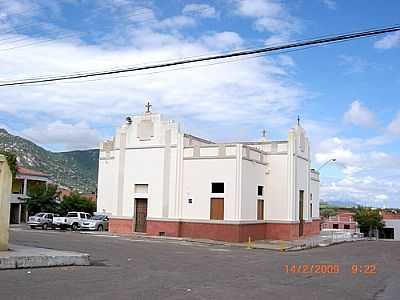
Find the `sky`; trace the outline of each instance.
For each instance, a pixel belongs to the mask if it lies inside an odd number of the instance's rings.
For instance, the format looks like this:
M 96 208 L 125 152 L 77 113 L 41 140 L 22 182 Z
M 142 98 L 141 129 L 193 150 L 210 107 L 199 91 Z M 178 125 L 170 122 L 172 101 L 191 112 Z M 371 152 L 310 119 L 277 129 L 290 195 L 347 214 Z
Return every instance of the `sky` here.
M 259 139 L 265 127 L 269 139 L 284 140 L 299 114 L 312 146 L 312 167 L 317 168 L 332 157 L 338 160 L 321 168 L 321 199 L 381 207 L 400 207 L 400 32 L 294 51 L 280 52 L 262 56 L 203 63 L 187 66 L 51 84 L 0 88 L 0 127 L 31 140 L 52 151 L 95 148 L 100 141 L 111 137 L 127 115 L 143 114 L 145 102 L 150 101 L 154 111 L 183 123 L 186 132 L 216 141 L 250 141 Z M 294 0 L 288 1 L 264 0 L 167 1 L 93 0 L 0 0 L 0 81 L 126 67 L 286 43 L 293 41 L 399 24 L 400 1 L 374 1 Z

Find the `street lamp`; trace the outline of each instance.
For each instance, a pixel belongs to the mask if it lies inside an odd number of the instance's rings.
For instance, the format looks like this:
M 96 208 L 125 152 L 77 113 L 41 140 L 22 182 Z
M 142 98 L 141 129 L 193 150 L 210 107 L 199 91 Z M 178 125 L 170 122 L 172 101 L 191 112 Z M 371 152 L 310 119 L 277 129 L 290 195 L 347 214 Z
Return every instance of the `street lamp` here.
M 317 170 L 318 172 L 325 166 L 331 162 L 335 162 L 336 160 L 336 158 L 333 158 L 328 160 L 320 166 Z

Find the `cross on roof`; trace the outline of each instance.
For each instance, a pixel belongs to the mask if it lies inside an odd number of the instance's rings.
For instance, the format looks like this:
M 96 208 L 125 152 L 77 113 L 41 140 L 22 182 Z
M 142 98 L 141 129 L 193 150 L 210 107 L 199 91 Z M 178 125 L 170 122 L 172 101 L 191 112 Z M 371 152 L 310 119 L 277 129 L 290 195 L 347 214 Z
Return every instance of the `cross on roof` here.
M 262 132 L 262 137 L 266 137 L 266 129 L 263 129 Z
M 147 108 L 146 112 L 149 113 L 150 112 L 150 108 L 153 106 L 149 103 L 151 102 L 146 102 L 148 103 L 144 106 Z
M 297 122 L 300 127 L 300 116 L 298 114 L 297 121 Z

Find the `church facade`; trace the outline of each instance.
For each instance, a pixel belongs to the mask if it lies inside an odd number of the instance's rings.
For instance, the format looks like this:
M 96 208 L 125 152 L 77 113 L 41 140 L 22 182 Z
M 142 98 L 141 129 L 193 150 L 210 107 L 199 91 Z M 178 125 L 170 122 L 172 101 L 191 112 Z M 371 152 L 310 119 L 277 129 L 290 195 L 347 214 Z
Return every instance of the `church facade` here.
M 269 141 L 264 137 L 260 142 L 238 143 L 216 143 L 184 133 L 180 124 L 170 120 L 164 120 L 159 114 L 148 111 L 142 115 L 127 118 L 126 122 L 117 130 L 113 139 L 101 143 L 100 149 L 97 211 L 110 215 L 110 231 L 118 233 L 142 232 L 152 235 L 201 238 L 237 242 L 250 240 L 271 239 L 293 240 L 308 235 L 318 234 L 320 230 L 319 205 L 319 173 L 310 169 L 310 146 L 304 130 L 299 124 L 289 130 L 287 141 Z

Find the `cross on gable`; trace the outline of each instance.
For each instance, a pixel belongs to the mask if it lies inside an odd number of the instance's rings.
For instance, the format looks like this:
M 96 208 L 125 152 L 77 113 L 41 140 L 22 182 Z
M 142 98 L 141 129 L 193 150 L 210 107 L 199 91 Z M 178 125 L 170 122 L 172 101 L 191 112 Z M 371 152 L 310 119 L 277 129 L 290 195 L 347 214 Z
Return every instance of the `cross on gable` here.
M 262 137 L 266 137 L 266 129 L 263 129 L 262 132 Z
M 300 116 L 298 115 L 297 119 L 297 123 L 300 127 Z
M 148 114 L 150 112 L 150 108 L 153 106 L 149 103 L 151 102 L 147 102 L 147 104 L 145 106 L 147 110 L 146 111 Z

